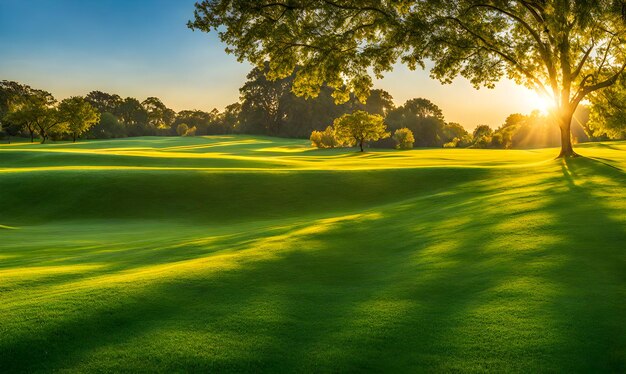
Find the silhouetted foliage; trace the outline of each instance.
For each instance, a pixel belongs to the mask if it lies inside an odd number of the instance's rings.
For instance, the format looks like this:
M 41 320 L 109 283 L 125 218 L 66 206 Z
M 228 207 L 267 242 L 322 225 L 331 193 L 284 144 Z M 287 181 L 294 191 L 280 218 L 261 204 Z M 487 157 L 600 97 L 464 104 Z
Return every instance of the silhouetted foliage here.
M 139 101 L 134 98 L 128 97 L 120 103 L 118 107 L 113 108 L 113 112 L 108 113 L 117 113 L 118 118 L 125 128 L 125 136 L 138 136 L 147 135 L 151 133 L 148 123 L 148 113 Z
M 105 139 L 126 137 L 126 130 L 124 126 L 118 119 L 116 116 L 109 112 L 105 112 L 100 115 L 100 121 L 95 125 L 86 133 L 86 137 L 90 138 L 101 139 Z
M 364 105 L 353 96 L 344 104 L 335 104 L 330 87 L 322 87 L 317 97 L 306 99 L 293 94 L 294 75 L 283 79 L 278 83 L 268 80 L 261 69 L 252 70 L 242 92 L 242 102 L 233 103 L 221 111 L 182 110 L 177 114 L 156 97 L 147 98 L 143 103 L 132 97 L 122 98 L 118 95 L 93 90 L 82 100 L 98 111 L 104 109 L 97 122 L 90 127 L 86 119 L 75 122 L 77 132 L 73 131 L 67 116 L 67 105 L 60 105 L 50 93 L 11 81 L 0 81 L 0 109 L 4 114 L 0 120 L 0 136 L 7 137 L 44 135 L 41 139 L 72 139 L 81 135 L 80 126 L 84 126 L 82 136 L 89 138 L 111 138 L 154 135 L 177 135 L 180 123 L 188 125 L 186 135 L 214 135 L 236 133 L 245 133 L 294 137 L 308 137 L 321 147 L 342 146 L 341 141 L 330 136 L 332 122 L 344 114 L 360 111 L 381 115 L 391 130 L 408 129 L 414 134 L 413 147 L 442 147 L 527 148 L 555 146 L 561 142 L 558 128 L 550 125 L 550 118 L 537 112 L 528 115 L 512 114 L 493 133 L 482 133 L 475 137 L 467 132 L 460 124 L 446 121 L 440 108 L 425 98 L 410 99 L 397 109 L 390 94 L 383 90 L 373 89 Z M 589 110 L 581 105 L 573 117 L 571 131 L 575 141 L 602 140 L 610 137 L 588 124 Z M 368 142 L 371 147 L 395 148 L 397 143 L 392 136 Z M 612 120 L 615 128 L 620 129 L 618 108 L 613 108 L 616 117 Z M 605 93 L 619 96 L 621 87 L 617 86 Z M 278 122 L 267 126 L 262 122 L 273 118 Z M 482 131 L 489 131 L 483 126 Z
M 270 68 L 266 63 L 264 69 L 254 68 L 247 76 L 248 80 L 240 90 L 242 103 L 238 133 L 244 133 L 291 137 L 308 137 L 312 131 L 323 131 L 336 118 L 346 113 L 350 113 L 356 110 L 364 110 L 371 113 L 385 115 L 394 108 L 393 99 L 388 92 L 381 90 L 372 90 L 365 104 L 361 103 L 353 96 L 346 102 L 342 104 L 336 104 L 330 87 L 325 86 L 315 95 L 308 98 L 298 97 L 294 92 L 294 81 L 296 77 L 296 73 L 284 78 L 272 81 L 265 77 Z
M 198 133 L 205 135 L 209 134 L 208 130 L 212 123 L 215 114 L 211 113 L 204 112 L 199 110 L 185 110 L 178 112 L 172 126 L 177 129 L 182 124 L 196 128 Z
M 171 127 L 174 122 L 176 114 L 172 109 L 167 108 L 163 102 L 159 98 L 153 97 L 149 97 L 141 103 L 147 113 L 149 127 L 153 133 L 153 135 L 174 135 L 175 131 Z
M 9 144 L 11 138 L 20 134 L 24 127 L 24 122 L 19 118 L 10 115 L 11 109 L 24 103 L 24 101 L 31 93 L 32 89 L 28 86 L 12 81 L 2 80 L 0 83 L 0 136 L 8 138 Z
M 35 133 L 39 133 L 42 144 L 46 141 L 55 127 L 59 127 L 62 122 L 56 107 L 56 101 L 52 95 L 46 91 L 30 89 L 25 95 L 14 100 L 5 118 L 9 122 L 14 124 L 23 126 L 28 132 L 31 142 L 33 142 Z
M 395 130 L 403 128 L 407 128 L 411 130 L 415 138 L 414 146 L 421 147 L 440 147 L 447 141 L 444 131 L 445 122 L 441 109 L 427 99 L 418 98 L 409 100 L 403 105 L 390 112 L 386 118 L 386 122 L 391 130 Z
M 91 91 L 85 96 L 85 100 L 90 103 L 93 107 L 101 113 L 107 112 L 111 113 L 115 115 L 119 115 L 119 109 L 123 101 L 119 95 L 115 94 L 111 94 L 100 91 Z

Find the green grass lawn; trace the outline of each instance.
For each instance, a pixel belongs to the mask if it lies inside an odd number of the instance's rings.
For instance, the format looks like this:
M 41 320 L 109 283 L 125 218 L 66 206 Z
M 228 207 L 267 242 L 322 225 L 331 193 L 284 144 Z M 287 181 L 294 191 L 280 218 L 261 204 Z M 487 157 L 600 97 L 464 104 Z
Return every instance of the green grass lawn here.
M 362 154 L 349 150 L 313 150 L 306 141 L 237 136 L 183 138 L 139 138 L 75 143 L 0 145 L 0 372 L 55 370 L 82 371 L 308 371 L 414 371 L 626 372 L 626 142 L 579 145 L 577 151 L 585 157 L 568 161 L 554 160 L 557 150 L 492 150 L 438 149 L 404 151 L 372 150 Z

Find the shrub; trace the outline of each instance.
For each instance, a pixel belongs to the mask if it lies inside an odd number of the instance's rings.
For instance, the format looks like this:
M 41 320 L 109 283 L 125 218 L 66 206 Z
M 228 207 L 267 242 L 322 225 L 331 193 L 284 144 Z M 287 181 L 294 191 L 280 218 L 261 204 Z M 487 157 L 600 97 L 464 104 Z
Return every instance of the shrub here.
M 187 124 L 183 123 L 181 124 L 179 124 L 176 129 L 178 135 L 181 136 L 185 136 L 187 133 L 189 129 Z
M 413 145 L 415 141 L 413 133 L 410 129 L 406 128 L 401 128 L 394 132 L 393 138 L 396 143 L 396 149 L 409 149 L 413 148 Z
M 457 137 L 456 137 L 451 141 L 443 144 L 444 149 L 445 148 L 456 148 L 458 145 L 460 141 L 461 140 Z
M 322 140 L 321 142 L 322 136 L 322 132 L 315 130 L 311 132 L 310 138 L 311 144 L 313 147 L 322 148 Z
M 328 126 L 324 131 L 312 131 L 310 138 L 312 146 L 319 148 L 333 148 L 341 145 L 337 139 L 334 128 L 332 126 Z
M 186 131 L 185 136 L 195 136 L 196 134 L 197 129 L 196 126 L 193 126 Z
M 491 148 L 492 139 L 492 135 L 485 135 L 475 138 L 474 143 L 471 148 L 480 148 L 482 149 Z

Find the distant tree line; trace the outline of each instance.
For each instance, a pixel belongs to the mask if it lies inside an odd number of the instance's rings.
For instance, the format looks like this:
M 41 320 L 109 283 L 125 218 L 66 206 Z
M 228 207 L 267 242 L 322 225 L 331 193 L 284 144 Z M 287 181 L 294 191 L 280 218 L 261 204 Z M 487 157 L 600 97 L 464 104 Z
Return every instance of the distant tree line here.
M 272 81 L 266 78 L 268 67 L 264 69 L 254 68 L 248 75 L 247 80 L 241 89 L 241 109 L 238 127 L 238 132 L 245 133 L 289 137 L 308 138 L 315 132 L 314 137 L 321 137 L 326 130 L 327 140 L 331 130 L 326 128 L 343 115 L 362 111 L 382 117 L 388 129 L 393 131 L 403 128 L 409 128 L 414 134 L 414 147 L 439 147 L 456 139 L 459 146 L 469 146 L 471 135 L 459 124 L 446 122 L 441 110 L 427 99 L 413 99 L 396 108 L 392 97 L 386 90 L 372 89 L 364 104 L 353 95 L 344 103 L 336 104 L 332 88 L 323 86 L 317 95 L 308 99 L 295 94 L 293 88 L 298 71 L 285 78 Z M 396 143 L 390 136 L 370 143 L 371 147 L 395 147 Z M 335 142 L 338 146 L 345 143 Z
M 74 141 L 78 138 L 101 139 L 141 136 L 210 135 L 231 133 L 236 132 L 241 105 L 237 103 L 228 106 L 221 113 L 216 109 L 210 112 L 195 110 L 184 110 L 177 113 L 165 105 L 159 98 L 150 97 L 142 101 L 131 97 L 123 98 L 116 94 L 111 94 L 95 90 L 82 97 L 72 97 L 59 102 L 49 92 L 11 81 L 2 80 L 0 84 L 0 137 L 9 138 L 19 136 L 27 137 L 34 141 L 36 137 L 42 143 L 49 139 Z
M 181 136 L 235 134 L 252 134 L 284 137 L 325 139 L 330 143 L 316 142 L 323 146 L 340 146 L 348 143 L 330 139 L 334 129 L 328 127 L 344 115 L 362 111 L 383 118 L 386 130 L 395 135 L 368 142 L 368 146 L 381 148 L 444 147 L 508 148 L 524 148 L 558 146 L 560 142 L 559 128 L 550 125 L 550 118 L 535 111 L 529 115 L 512 114 L 495 130 L 485 125 L 478 126 L 473 132 L 468 132 L 461 124 L 446 121 L 441 108 L 425 98 L 414 98 L 396 108 L 391 94 L 381 89 L 371 90 L 364 104 L 352 95 L 343 104 L 337 104 L 331 88 L 324 85 L 316 96 L 305 98 L 294 94 L 294 82 L 297 78 L 297 71 L 284 79 L 270 80 L 265 76 L 269 69 L 267 65 L 263 68 L 253 68 L 240 90 L 240 101 L 227 106 L 223 111 L 184 110 L 177 112 L 169 108 L 157 97 L 149 97 L 144 100 L 97 91 L 89 92 L 85 97 L 72 97 L 59 102 L 48 92 L 10 81 L 0 81 L 0 136 L 7 138 L 22 136 L 44 142 L 50 138 L 57 140 L 74 140 L 78 138 L 103 139 L 142 136 Z M 626 136 L 622 119 L 626 117 L 622 99 L 626 96 L 626 84 L 622 83 L 609 90 L 605 90 L 602 97 L 592 97 L 592 110 L 583 106 L 575 114 L 571 124 L 574 141 L 617 139 Z
M 294 84 L 298 71 L 285 78 L 272 81 L 265 78 L 268 71 L 267 64 L 264 69 L 255 68 L 248 74 L 247 81 L 241 89 L 241 111 L 235 132 L 288 137 L 311 138 L 313 144 L 324 148 L 345 146 L 351 144 L 334 137 L 333 121 L 346 114 L 363 111 L 382 116 L 386 127 L 395 136 L 369 142 L 370 147 L 388 148 L 433 147 L 518 148 L 552 147 L 560 144 L 560 131 L 549 116 L 536 112 L 527 115 L 511 114 L 501 126 L 494 130 L 485 125 L 480 125 L 472 132 L 468 132 L 461 124 L 446 121 L 441 109 L 426 98 L 411 99 L 399 107 L 395 106 L 392 96 L 386 90 L 372 89 L 364 105 L 352 95 L 345 103 L 336 105 L 331 87 L 322 86 L 317 96 L 306 99 L 294 94 Z M 620 139 L 618 130 L 607 135 L 607 124 L 589 121 L 595 112 L 586 106 L 580 106 L 573 116 L 571 127 L 573 141 L 578 142 L 613 139 Z M 410 129 L 411 146 L 407 145 L 408 132 L 401 132 L 395 137 L 396 130 Z M 620 112 L 614 110 L 613 122 L 617 123 L 620 118 Z M 614 93 L 614 101 L 621 102 L 619 93 Z M 604 110 L 594 103 L 595 111 Z M 620 128 L 620 124 L 615 124 L 612 128 Z M 603 116 L 595 116 L 602 122 Z
M 71 97 L 58 102 L 50 93 L 13 82 L 3 80 L 0 84 L 0 115 L 2 135 L 10 140 L 11 136 L 28 135 L 33 142 L 36 134 L 43 143 L 50 138 L 68 138 L 74 141 L 86 132 L 94 125 L 100 121 L 100 114 L 83 97 Z

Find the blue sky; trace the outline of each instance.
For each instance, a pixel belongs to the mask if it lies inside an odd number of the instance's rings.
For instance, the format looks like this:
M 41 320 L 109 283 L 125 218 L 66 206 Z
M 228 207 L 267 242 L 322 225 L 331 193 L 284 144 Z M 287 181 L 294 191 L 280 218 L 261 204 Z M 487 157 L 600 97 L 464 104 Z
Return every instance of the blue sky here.
M 251 65 L 238 63 L 234 57 L 224 52 L 225 45 L 221 44 L 214 33 L 193 32 L 186 27 L 186 22 L 193 16 L 194 0 L 0 0 L 0 79 L 14 80 L 50 91 L 59 99 L 74 95 L 84 95 L 93 89 L 143 99 L 149 96 L 157 96 L 174 110 L 222 108 L 238 99 L 238 89 L 243 83 Z M 526 113 L 540 105 L 536 95 L 507 81 L 503 82 L 494 90 L 475 90 L 463 79 L 458 79 L 451 85 L 443 86 L 429 78 L 427 72 L 410 70 L 398 65 L 393 73 L 386 74 L 385 79 L 376 82 L 376 86 L 388 90 L 398 105 L 413 97 L 426 97 L 442 108 L 447 120 L 459 122 L 469 129 L 479 124 L 487 124 L 495 127 L 502 123 L 507 115 L 514 112 Z

